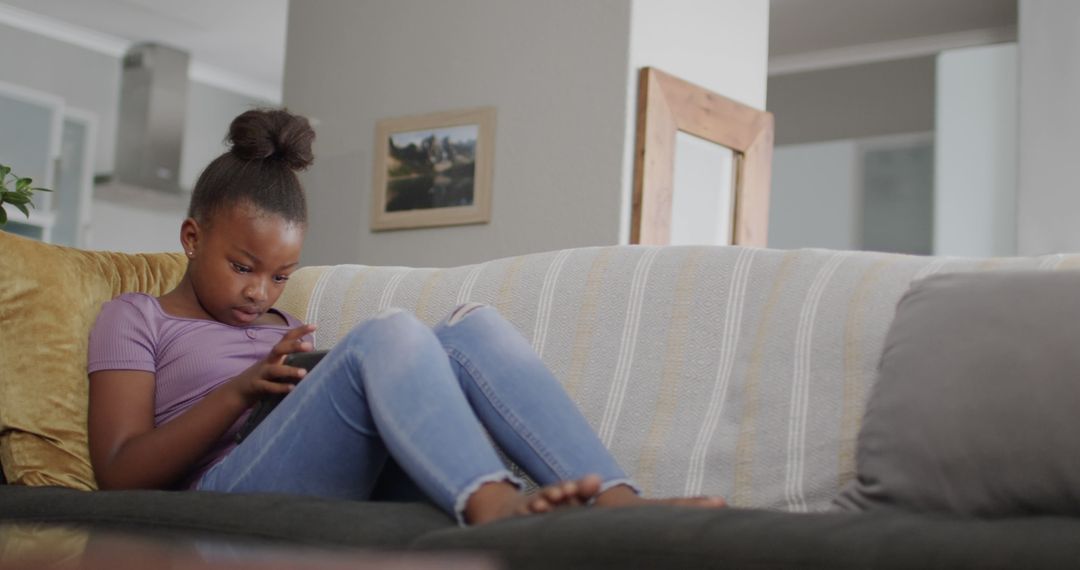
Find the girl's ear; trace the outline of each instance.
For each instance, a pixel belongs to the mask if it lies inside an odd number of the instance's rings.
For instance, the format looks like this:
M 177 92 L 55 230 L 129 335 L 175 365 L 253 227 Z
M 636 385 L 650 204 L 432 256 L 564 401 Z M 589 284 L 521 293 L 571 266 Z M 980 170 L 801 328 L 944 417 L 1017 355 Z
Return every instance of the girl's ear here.
M 180 240 L 186 256 L 192 258 L 195 256 L 199 242 L 201 230 L 197 222 L 192 218 L 186 218 L 182 224 L 180 234 Z

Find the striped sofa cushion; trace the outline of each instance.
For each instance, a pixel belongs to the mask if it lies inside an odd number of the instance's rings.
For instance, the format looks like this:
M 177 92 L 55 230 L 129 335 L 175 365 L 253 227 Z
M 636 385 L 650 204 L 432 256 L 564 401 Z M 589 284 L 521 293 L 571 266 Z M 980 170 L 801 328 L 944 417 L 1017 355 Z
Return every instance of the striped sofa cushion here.
M 718 494 L 738 506 L 803 511 L 827 510 L 834 495 L 854 474 L 855 441 L 867 393 L 874 379 L 879 352 L 897 302 L 911 281 L 938 272 L 1080 267 L 1080 254 L 1034 258 L 960 259 L 819 250 L 773 250 L 736 247 L 662 247 L 612 246 L 574 249 L 495 260 L 477 265 L 440 269 L 348 265 L 307 267 L 295 273 L 278 306 L 319 326 L 315 342 L 320 349 L 332 346 L 355 324 L 390 306 L 406 308 L 433 325 L 458 304 L 472 300 L 493 305 L 522 331 L 586 415 L 604 443 L 650 496 Z

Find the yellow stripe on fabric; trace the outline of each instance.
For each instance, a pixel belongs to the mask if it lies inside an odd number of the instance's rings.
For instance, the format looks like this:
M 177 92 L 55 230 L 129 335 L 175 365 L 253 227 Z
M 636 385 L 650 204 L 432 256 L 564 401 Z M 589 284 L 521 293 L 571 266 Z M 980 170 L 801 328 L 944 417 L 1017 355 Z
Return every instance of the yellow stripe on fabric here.
M 656 462 L 670 428 L 677 405 L 677 389 L 680 382 L 687 342 L 689 317 L 693 304 L 694 298 L 693 294 L 697 280 L 698 269 L 705 249 L 699 248 L 692 251 L 680 268 L 676 284 L 673 306 L 664 354 L 665 358 L 653 419 L 642 450 L 635 476 L 636 481 L 645 495 L 649 494 L 656 476 Z
M 505 275 L 500 286 L 495 306 L 499 313 L 505 316 L 510 315 L 511 303 L 513 299 L 513 292 L 516 287 L 518 278 L 520 271 L 526 260 L 526 256 L 519 256 L 507 267 Z
M 864 393 L 864 381 L 860 367 L 865 309 L 865 301 L 869 292 L 873 290 L 883 270 L 898 261 L 895 257 L 879 261 L 870 267 L 860 279 L 850 300 L 846 319 L 843 355 L 844 378 L 839 443 L 838 470 L 839 486 L 842 486 L 855 476 L 855 454 L 857 435 L 863 411 Z
M 355 273 L 349 284 L 344 295 L 342 306 L 340 308 L 340 320 L 336 338 L 341 340 L 360 320 L 359 316 L 361 308 L 360 306 L 362 299 L 361 290 L 365 283 L 369 274 L 369 270 L 365 269 Z
M 436 286 L 442 278 L 445 272 L 443 269 L 435 269 L 427 278 L 422 286 L 416 305 L 415 313 L 420 320 L 424 322 L 431 322 L 440 317 L 434 317 L 428 315 L 430 299 Z
M 304 319 L 316 285 L 320 277 L 331 269 L 325 266 L 304 267 L 296 271 L 290 276 L 285 290 L 274 306 L 279 309 L 295 316 L 300 319 Z
M 760 382 L 765 346 L 768 335 L 768 325 L 780 298 L 783 287 L 792 270 L 798 251 L 789 251 L 784 257 L 774 280 L 755 334 L 743 397 L 743 404 L 738 441 L 736 445 L 735 472 L 732 496 L 727 500 L 734 506 L 748 506 L 752 504 L 753 452 L 757 428 L 756 423 L 758 411 L 758 386 Z
M 571 361 L 569 373 L 564 382 L 564 388 L 570 397 L 575 400 L 582 383 L 595 329 L 597 308 L 600 288 L 608 266 L 615 250 L 614 248 L 606 248 L 601 250 L 594 259 L 587 276 L 583 298 L 579 310 L 573 345 Z
M 1067 269 L 1076 269 L 1080 268 L 1080 255 L 1066 255 L 1062 261 L 1058 264 L 1057 268 L 1058 270 Z
M 978 271 L 987 271 L 996 269 L 1003 265 L 1005 258 L 989 258 L 982 261 L 977 264 L 975 269 Z

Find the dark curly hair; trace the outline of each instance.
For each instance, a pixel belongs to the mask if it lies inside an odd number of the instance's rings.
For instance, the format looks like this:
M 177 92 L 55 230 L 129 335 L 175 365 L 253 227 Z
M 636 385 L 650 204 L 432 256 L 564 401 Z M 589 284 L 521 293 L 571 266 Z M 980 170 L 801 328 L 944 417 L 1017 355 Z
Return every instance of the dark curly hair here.
M 244 203 L 249 203 L 267 212 L 279 215 L 291 222 L 306 224 L 307 214 L 304 192 L 295 172 L 305 170 L 313 161 L 311 146 L 316 134 L 305 117 L 292 114 L 284 109 L 255 109 L 243 113 L 233 120 L 225 140 L 232 147 L 210 163 L 199 177 L 192 194 L 188 215 L 202 225 L 209 225 L 219 211 Z

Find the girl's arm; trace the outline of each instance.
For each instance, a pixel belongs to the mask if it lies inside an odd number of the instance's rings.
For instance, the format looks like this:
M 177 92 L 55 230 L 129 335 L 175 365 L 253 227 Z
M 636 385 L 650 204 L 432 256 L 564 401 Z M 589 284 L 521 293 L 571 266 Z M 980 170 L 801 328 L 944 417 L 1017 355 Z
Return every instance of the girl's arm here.
M 212 392 L 172 421 L 154 429 L 154 375 L 150 372 L 123 370 L 102 370 L 90 375 L 89 441 L 92 465 L 100 489 L 166 488 L 184 476 L 246 409 L 247 403 L 239 391 L 231 388 L 233 381 Z
M 304 369 L 287 366 L 282 363 L 285 355 L 313 349 L 309 343 L 300 341 L 303 336 L 313 331 L 314 327 L 306 325 L 290 330 L 265 358 L 219 387 L 171 421 L 159 427 L 154 428 L 154 375 L 150 372 L 126 370 L 102 370 L 90 374 L 88 423 L 91 460 L 100 489 L 167 488 L 190 472 L 193 466 L 247 409 L 264 394 L 287 393 L 304 374 Z

